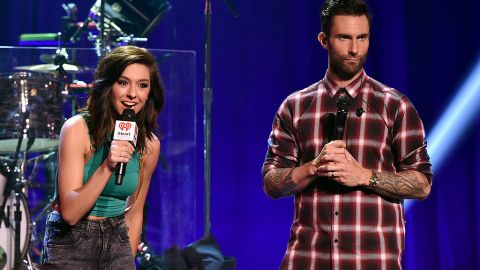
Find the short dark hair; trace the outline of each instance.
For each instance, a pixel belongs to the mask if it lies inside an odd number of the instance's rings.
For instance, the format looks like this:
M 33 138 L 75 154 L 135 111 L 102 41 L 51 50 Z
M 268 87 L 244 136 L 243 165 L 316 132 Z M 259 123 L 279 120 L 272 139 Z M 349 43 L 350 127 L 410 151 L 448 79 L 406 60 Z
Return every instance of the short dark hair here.
M 333 17 L 339 15 L 349 15 L 360 16 L 364 15 L 368 18 L 369 26 L 371 29 L 372 22 L 371 15 L 368 10 L 368 6 L 364 0 L 325 0 L 322 7 L 321 14 L 321 28 L 327 37 L 330 35 L 332 24 Z
M 113 85 L 119 78 L 127 66 L 134 64 L 142 64 L 148 67 L 150 72 L 150 92 L 144 108 L 136 114 L 136 120 L 139 130 L 138 129 L 137 145 L 139 149 L 145 150 L 146 143 L 146 139 L 152 140 L 154 134 L 159 136 L 157 117 L 162 109 L 164 104 L 164 86 L 159 73 L 156 61 L 153 55 L 145 49 L 133 46 L 123 46 L 115 49 L 100 60 L 94 78 L 93 88 L 87 102 L 87 107 L 83 110 L 89 112 L 93 129 L 93 142 L 98 147 L 105 142 L 105 139 L 113 132 L 112 127 L 112 122 L 119 116 L 111 104 L 111 94 Z

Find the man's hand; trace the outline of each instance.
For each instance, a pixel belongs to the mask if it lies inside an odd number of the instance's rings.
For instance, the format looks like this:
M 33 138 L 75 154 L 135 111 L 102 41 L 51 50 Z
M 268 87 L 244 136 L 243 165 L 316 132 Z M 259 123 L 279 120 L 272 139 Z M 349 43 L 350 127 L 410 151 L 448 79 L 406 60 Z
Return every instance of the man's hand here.
M 338 155 L 340 156 L 344 156 L 344 152 L 346 146 L 344 142 L 340 140 L 335 140 L 325 145 L 320 153 L 311 163 L 317 167 L 324 165 L 329 162 L 323 159 L 326 156 L 334 156 Z
M 343 185 L 351 187 L 358 186 L 366 186 L 369 184 L 369 180 L 371 176 L 371 171 L 362 167 L 347 150 L 343 141 L 337 140 L 325 145 L 320 154 L 314 159 L 313 164 L 317 165 L 316 175 L 320 176 L 327 177 Z

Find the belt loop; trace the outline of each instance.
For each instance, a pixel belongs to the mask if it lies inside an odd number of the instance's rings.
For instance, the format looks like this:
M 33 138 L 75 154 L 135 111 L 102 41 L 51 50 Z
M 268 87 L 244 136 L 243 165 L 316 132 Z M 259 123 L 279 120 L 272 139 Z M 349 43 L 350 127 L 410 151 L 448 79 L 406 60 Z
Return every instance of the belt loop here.
M 108 217 L 106 221 L 108 221 L 108 223 L 112 226 L 110 227 L 115 228 L 115 224 L 112 219 L 111 217 Z
M 116 229 L 118 225 L 117 218 L 115 217 L 111 217 L 109 218 L 108 219 L 108 220 L 110 223 L 113 229 Z
M 91 231 L 92 222 L 90 220 L 86 220 L 86 229 L 87 233 L 90 233 Z
M 119 216 L 111 218 L 110 219 L 111 222 L 113 227 L 119 227 L 124 221 L 124 215 L 120 215 L 122 216 Z

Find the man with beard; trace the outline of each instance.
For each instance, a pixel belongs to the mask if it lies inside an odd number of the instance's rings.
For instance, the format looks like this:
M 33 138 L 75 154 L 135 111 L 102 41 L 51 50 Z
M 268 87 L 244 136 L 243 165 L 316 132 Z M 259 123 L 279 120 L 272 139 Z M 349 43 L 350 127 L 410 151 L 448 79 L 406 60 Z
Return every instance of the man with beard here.
M 362 0 L 326 0 L 322 8 L 322 32 L 317 36 L 321 46 L 328 51 L 329 62 L 325 77 L 316 83 L 287 97 L 276 113 L 268 143 L 268 150 L 262 170 L 264 192 L 273 199 L 295 195 L 295 212 L 287 249 L 280 269 L 400 269 L 404 249 L 405 223 L 402 203 L 405 198 L 424 199 L 430 194 L 432 179 L 431 166 L 426 148 L 425 133 L 420 117 L 409 99 L 400 92 L 381 83 L 368 76 L 363 68 L 368 53 L 371 21 L 366 3 Z M 346 115 L 345 134 L 336 135 L 335 114 L 337 110 L 337 100 L 344 105 L 346 110 L 351 109 Z

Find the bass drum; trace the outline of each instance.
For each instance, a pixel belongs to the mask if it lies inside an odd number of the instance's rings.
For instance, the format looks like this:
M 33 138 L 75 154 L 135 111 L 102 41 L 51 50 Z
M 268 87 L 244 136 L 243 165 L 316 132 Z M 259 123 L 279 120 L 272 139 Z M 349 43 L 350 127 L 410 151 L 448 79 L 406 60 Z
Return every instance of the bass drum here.
M 16 207 L 15 206 L 15 193 L 11 191 L 11 195 L 7 198 L 6 205 L 4 210 L 5 218 L 0 221 L 0 270 L 8 270 L 13 269 L 14 265 L 15 247 L 15 224 L 14 215 Z M 22 258 L 25 256 L 28 249 L 29 238 L 30 234 L 30 214 L 25 196 L 22 194 L 20 197 L 20 209 L 22 213 L 20 228 L 21 228 L 20 243 L 20 249 L 22 253 Z M 7 182 L 6 166 L 2 165 L 0 168 L 0 199 L 1 197 L 0 207 L 3 202 L 3 191 Z
M 15 153 L 19 137 L 23 138 L 20 151 L 36 152 L 50 150 L 57 147 L 61 127 L 63 123 L 63 98 L 61 89 L 61 85 L 51 74 L 27 72 L 16 72 L 18 73 L 0 75 L 0 153 L 10 154 Z M 25 124 L 25 131 L 21 129 L 24 122 Z

